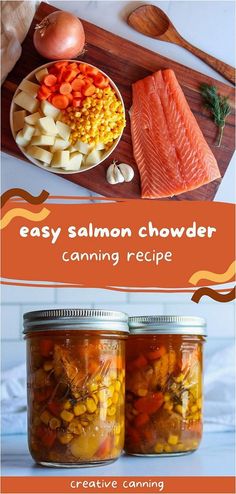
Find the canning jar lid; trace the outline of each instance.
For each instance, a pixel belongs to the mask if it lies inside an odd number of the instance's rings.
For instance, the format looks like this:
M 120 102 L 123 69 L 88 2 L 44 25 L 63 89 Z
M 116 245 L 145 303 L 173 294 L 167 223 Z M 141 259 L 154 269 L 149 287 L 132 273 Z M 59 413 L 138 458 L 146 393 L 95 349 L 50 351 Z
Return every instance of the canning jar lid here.
M 24 323 L 24 334 L 34 331 L 57 330 L 63 330 L 67 329 L 72 330 L 104 330 L 117 331 L 125 333 L 129 333 L 128 324 L 128 315 L 121 312 L 96 309 L 82 309 L 76 308 L 74 309 L 53 309 L 36 311 L 25 313 L 23 317 Z
M 129 318 L 129 328 L 131 334 L 172 334 L 193 335 L 206 336 L 206 321 L 202 318 L 198 317 L 173 315 L 162 315 L 160 316 L 154 315 L 150 316 L 137 316 Z

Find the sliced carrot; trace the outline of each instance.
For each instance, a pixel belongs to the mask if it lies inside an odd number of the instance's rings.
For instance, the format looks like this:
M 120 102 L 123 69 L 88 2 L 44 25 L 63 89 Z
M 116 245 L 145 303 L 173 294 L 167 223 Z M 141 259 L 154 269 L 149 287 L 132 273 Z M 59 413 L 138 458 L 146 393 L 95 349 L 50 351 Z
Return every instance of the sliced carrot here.
M 38 100 L 41 101 L 46 100 L 47 98 L 47 97 L 39 88 L 37 95 Z
M 72 102 L 72 106 L 76 108 L 81 106 L 81 99 L 79 99 L 73 98 Z
M 42 92 L 44 94 L 48 97 L 51 93 L 51 92 L 50 88 L 43 84 L 42 84 L 40 88 L 40 89 Z
M 57 83 L 57 79 L 56 75 L 52 74 L 49 74 L 44 77 L 43 82 L 46 86 L 50 87 L 55 85 Z
M 135 417 L 134 423 L 137 428 L 141 427 L 146 424 L 149 420 L 149 415 L 146 413 L 141 413 Z
M 92 84 L 88 86 L 86 86 L 83 88 L 82 89 L 84 96 L 91 96 L 93 93 L 94 95 L 94 93 L 96 89 L 94 85 Z
M 63 82 L 60 86 L 59 92 L 64 95 L 68 95 L 72 91 L 72 87 L 70 83 L 66 82 L 64 84 Z
M 77 78 L 72 81 L 71 86 L 73 91 L 80 91 L 83 86 L 85 85 L 85 81 L 81 79 Z
M 109 436 L 103 440 L 100 445 L 96 453 L 95 454 L 96 458 L 97 458 L 101 459 L 105 457 L 109 457 L 110 454 L 112 449 L 112 444 L 111 437 Z
M 67 69 L 65 72 L 64 77 L 64 81 L 67 82 L 72 82 L 75 78 L 76 77 L 78 72 L 77 71 L 73 69 L 71 70 L 72 69 Z
M 79 91 L 73 91 L 72 94 L 74 98 L 82 98 L 82 93 Z
M 65 61 L 59 61 L 61 62 L 57 62 L 52 66 L 59 70 L 64 67 L 67 67 L 69 64 L 69 62 Z
M 88 68 L 87 64 L 81 63 L 79 65 L 79 69 L 82 74 L 85 74 L 87 71 L 87 66 Z
M 108 79 L 106 78 L 101 74 L 98 75 L 94 77 L 94 82 L 95 86 L 102 89 L 108 87 L 109 83 Z
M 78 67 L 78 63 L 76 62 L 71 62 L 73 63 L 69 63 L 68 68 L 75 70 L 74 69 L 77 71 L 79 70 Z
M 163 356 L 166 352 L 166 350 L 164 346 L 161 346 L 161 347 L 153 351 L 148 352 L 147 355 L 148 359 L 150 360 L 154 360 L 158 359 Z
M 52 99 L 52 103 L 56 108 L 61 109 L 66 109 L 69 103 L 69 100 L 67 96 L 59 94 L 55 94 Z
M 151 414 L 155 413 L 162 405 L 164 400 L 163 393 L 159 392 L 153 392 L 147 396 L 140 398 L 139 399 L 135 401 L 134 405 L 137 411 L 145 413 L 150 414 Z
M 94 67 L 88 66 L 87 69 L 87 71 L 86 71 L 88 75 L 95 76 L 97 76 L 99 74 L 99 70 L 98 69 Z

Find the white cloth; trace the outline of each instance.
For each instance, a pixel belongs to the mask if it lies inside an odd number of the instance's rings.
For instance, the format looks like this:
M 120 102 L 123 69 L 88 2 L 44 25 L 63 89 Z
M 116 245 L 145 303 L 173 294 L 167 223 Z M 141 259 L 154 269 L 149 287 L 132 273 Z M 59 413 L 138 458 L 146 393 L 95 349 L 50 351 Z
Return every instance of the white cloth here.
M 234 362 L 234 348 L 231 346 L 222 349 L 207 357 L 205 364 L 204 392 L 205 396 L 204 417 L 204 430 L 210 432 L 219 431 L 234 431 L 234 375 L 235 371 Z M 26 365 L 22 365 L 2 373 L 1 388 L 2 422 L 2 434 L 7 434 L 26 433 L 27 429 L 27 424 L 26 413 L 27 409 L 26 390 Z M 222 362 L 222 355 L 224 360 Z
M 1 380 L 1 431 L 2 435 L 9 434 L 26 433 L 27 429 L 27 409 L 26 386 L 26 366 L 24 364 L 2 373 Z
M 36 7 L 38 3 L 37 1 L 1 1 L 1 58 L 2 62 L 1 73 L 1 82 L 3 82 L 21 55 L 22 50 L 21 45 L 28 31 L 35 13 Z
M 210 431 L 227 431 L 234 430 L 235 422 L 234 391 L 235 365 L 235 360 L 234 345 L 232 345 L 221 349 L 205 360 L 205 374 L 204 385 L 205 403 L 204 412 L 205 430 Z

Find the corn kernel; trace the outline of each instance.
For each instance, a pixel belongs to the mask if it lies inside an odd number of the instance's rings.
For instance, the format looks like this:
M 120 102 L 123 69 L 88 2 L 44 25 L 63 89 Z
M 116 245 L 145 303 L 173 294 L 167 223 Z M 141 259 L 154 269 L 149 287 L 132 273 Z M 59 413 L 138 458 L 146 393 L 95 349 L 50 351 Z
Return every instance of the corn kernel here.
M 71 402 L 68 400 L 63 404 L 63 408 L 66 410 L 70 409 L 71 407 Z
M 164 444 L 164 452 L 169 453 L 173 450 L 172 449 L 170 445 L 166 444 L 165 446 Z
M 114 405 L 110 406 L 107 410 L 107 414 L 108 416 L 112 416 L 115 415 L 116 411 L 116 407 Z
M 67 444 L 73 439 L 73 435 L 70 433 L 66 432 L 64 433 L 60 433 L 58 437 L 59 440 L 61 444 Z
M 86 411 L 86 407 L 83 403 L 79 403 L 74 406 L 73 411 L 76 416 L 79 416 L 85 413 Z
M 117 404 L 119 400 L 119 393 L 115 391 L 112 398 L 112 402 L 115 404 Z
M 156 443 L 156 445 L 154 447 L 154 452 L 157 453 L 162 453 L 164 449 L 164 445 L 161 443 Z
M 78 419 L 73 419 L 70 423 L 68 427 L 68 430 L 72 433 L 77 435 L 81 434 L 83 430 L 82 426 L 78 421 Z
M 191 405 L 191 412 L 193 413 L 197 412 L 198 408 L 197 405 L 193 405 L 192 407 Z
M 176 405 L 175 407 L 175 411 L 181 415 L 183 414 L 183 407 L 180 405 Z
M 168 444 L 172 445 L 176 445 L 178 442 L 178 436 L 176 435 L 169 435 L 168 442 Z
M 63 420 L 67 422 L 72 422 L 70 421 L 74 418 L 74 414 L 66 410 L 63 410 L 60 415 L 60 416 Z
M 92 399 L 94 398 L 87 398 L 86 401 L 86 407 L 88 412 L 90 413 L 94 413 L 97 408 L 97 406 L 94 400 Z
M 147 395 L 148 391 L 148 390 L 143 388 L 139 388 L 137 391 L 138 396 L 143 397 Z
M 166 402 L 170 401 L 170 394 L 166 393 L 164 395 L 164 401 Z
M 41 421 L 46 425 L 48 425 L 49 422 L 51 418 L 51 414 L 46 410 L 45 410 L 41 413 L 40 417 Z
M 57 417 L 52 417 L 49 422 L 49 425 L 52 430 L 54 430 L 58 429 L 61 425 L 61 423 L 60 419 L 56 418 Z

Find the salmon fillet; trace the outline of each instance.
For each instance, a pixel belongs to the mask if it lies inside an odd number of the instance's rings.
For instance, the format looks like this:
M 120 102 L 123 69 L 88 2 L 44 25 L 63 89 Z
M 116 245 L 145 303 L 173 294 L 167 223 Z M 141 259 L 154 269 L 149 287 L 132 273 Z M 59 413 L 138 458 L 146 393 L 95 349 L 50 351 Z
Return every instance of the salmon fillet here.
M 132 139 L 134 156 L 140 173 L 142 193 L 142 198 L 160 198 L 174 196 L 197 188 L 221 177 L 217 162 L 202 133 L 194 116 L 191 111 L 173 70 L 167 68 L 136 82 L 132 86 L 133 102 L 130 114 Z

